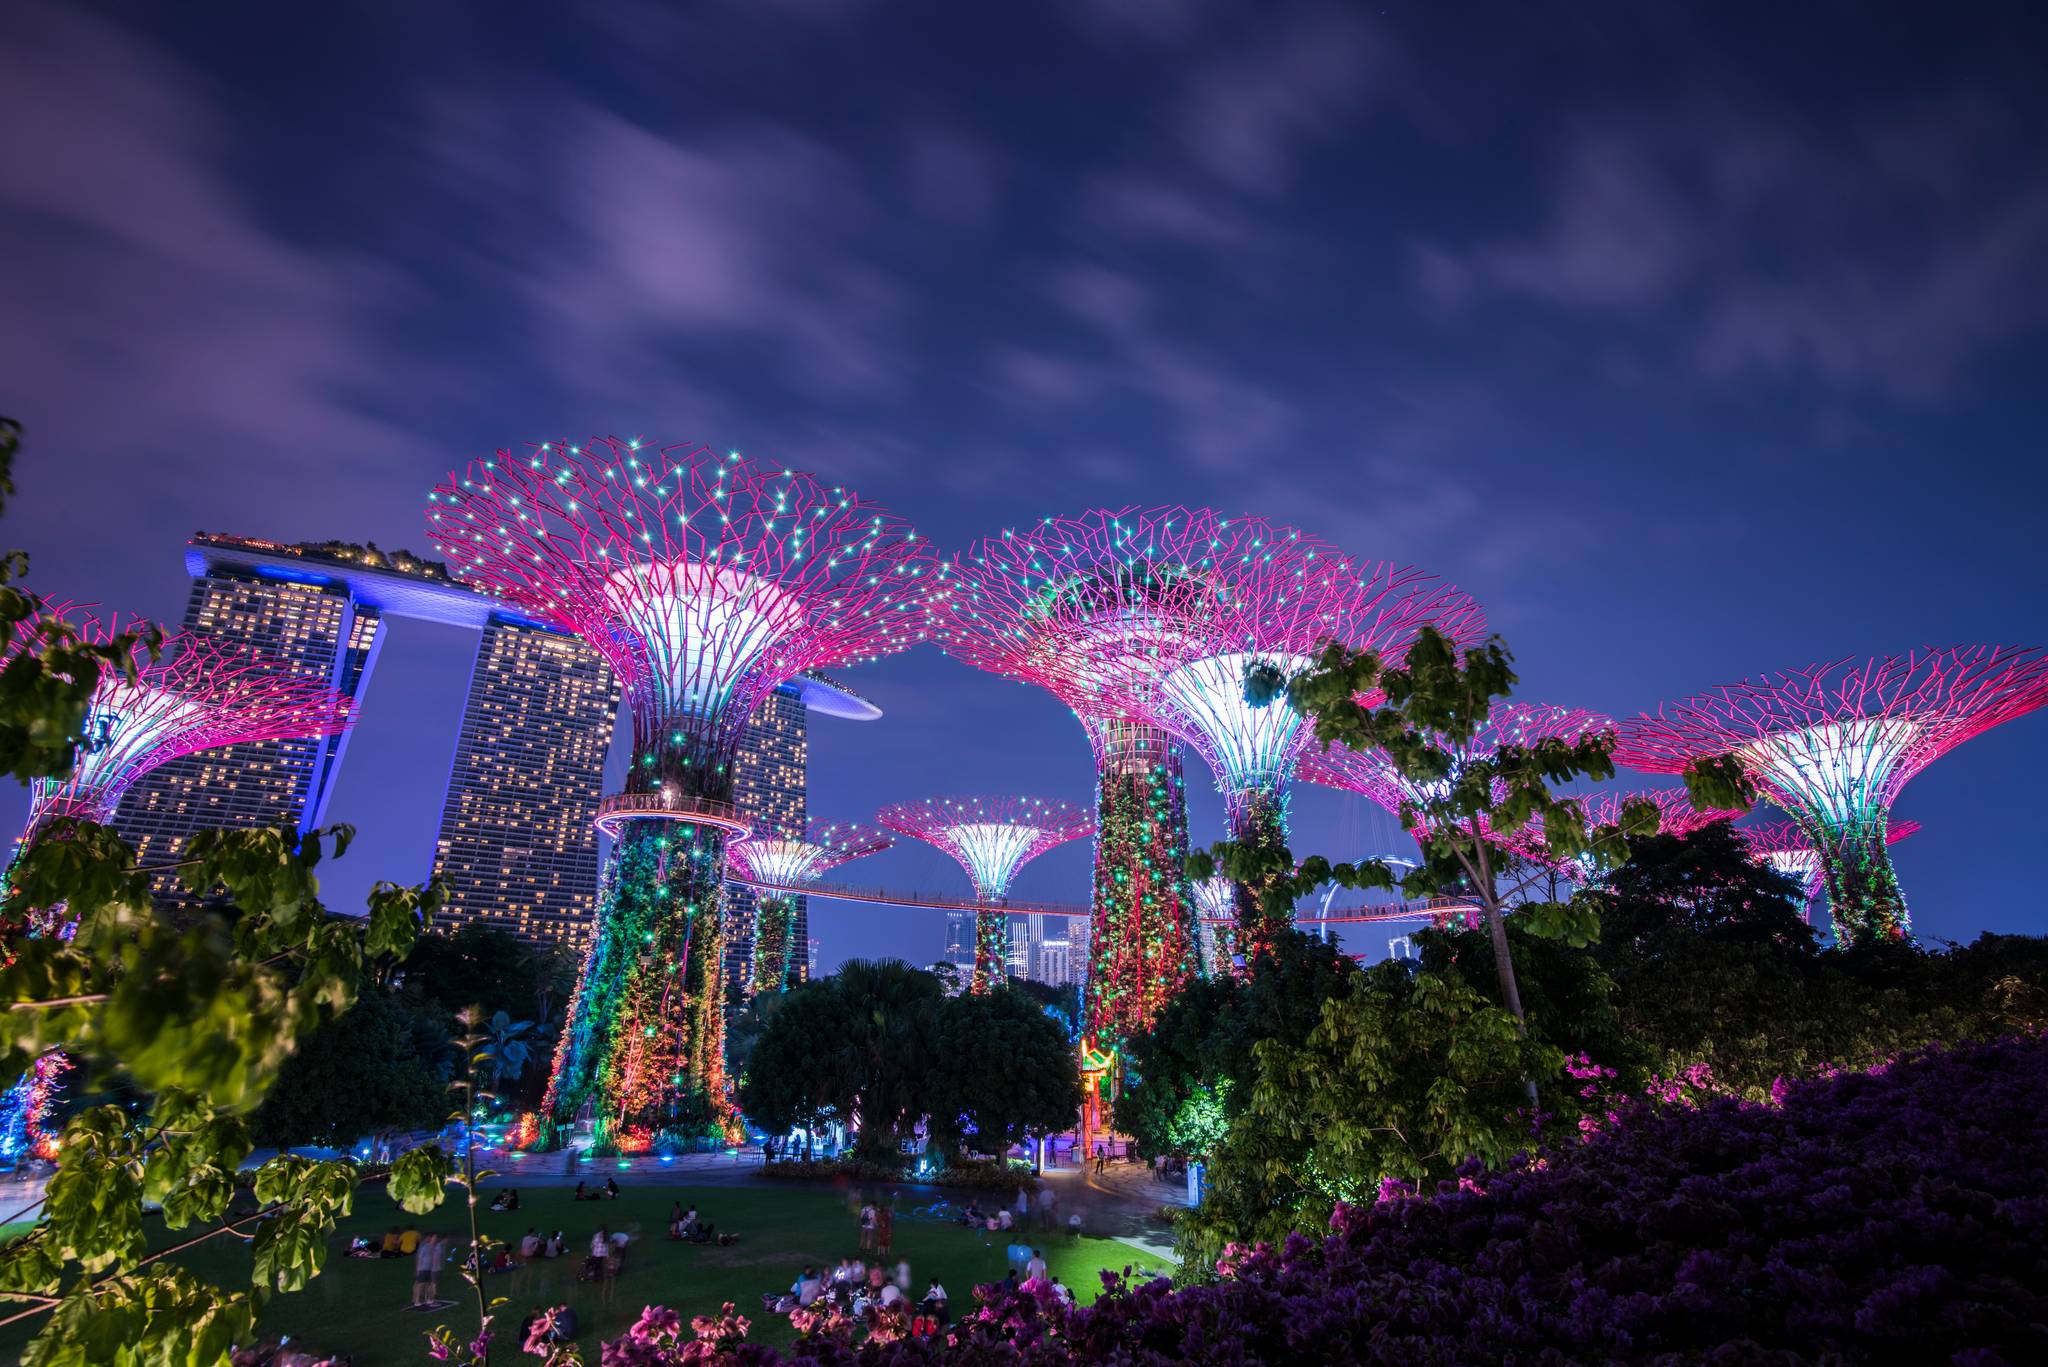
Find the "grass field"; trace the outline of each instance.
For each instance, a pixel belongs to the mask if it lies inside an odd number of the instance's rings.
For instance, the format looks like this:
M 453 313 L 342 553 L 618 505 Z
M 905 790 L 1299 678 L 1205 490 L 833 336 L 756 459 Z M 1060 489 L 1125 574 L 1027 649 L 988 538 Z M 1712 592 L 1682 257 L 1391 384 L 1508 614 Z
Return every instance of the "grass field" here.
M 760 1313 L 760 1292 L 787 1288 L 805 1263 L 826 1265 L 857 1253 L 857 1231 L 842 1194 L 821 1187 L 762 1186 L 627 1187 L 616 1202 L 575 1202 L 564 1188 L 521 1188 L 522 1210 L 511 1213 L 478 1212 L 483 1232 L 516 1243 L 530 1225 L 544 1233 L 560 1228 L 569 1237 L 570 1255 L 487 1279 L 490 1294 L 510 1298 L 498 1321 L 508 1334 L 535 1304 L 576 1306 L 588 1360 L 595 1363 L 597 1339 L 616 1336 L 648 1304 L 664 1304 L 689 1317 L 732 1301 L 754 1321 L 752 1340 L 780 1344 L 793 1337 L 786 1319 Z M 410 1310 L 412 1259 L 352 1260 L 342 1256 L 351 1235 L 377 1236 L 406 1217 L 373 1187 L 358 1193 L 356 1213 L 343 1223 L 323 1273 L 303 1292 L 275 1297 L 261 1324 L 265 1332 L 288 1333 L 311 1350 L 352 1354 L 357 1367 L 393 1367 L 424 1362 L 425 1331 L 438 1323 L 474 1327 L 473 1293 L 451 1264 L 441 1279 L 440 1296 L 458 1304 L 426 1315 Z M 957 1313 L 972 1305 L 971 1285 L 1002 1278 L 1005 1239 L 918 1217 L 899 1207 L 893 1252 L 910 1263 L 917 1294 L 935 1272 L 947 1286 Z M 1103 1269 L 1171 1270 L 1157 1259 L 1115 1240 L 1030 1233 L 1055 1273 L 1085 1301 L 1096 1294 Z M 599 1223 L 637 1235 L 608 1306 L 600 1288 L 576 1282 L 581 1257 Z M 665 1238 L 670 1203 L 677 1198 L 741 1241 L 726 1248 L 679 1244 Z M 250 1264 L 245 1246 L 222 1238 L 186 1255 L 194 1271 L 225 1284 L 245 1282 Z M 458 1211 L 448 1206 L 416 1222 L 420 1228 L 467 1239 Z M 17 1361 L 26 1337 L 17 1325 L 0 1331 L 0 1363 Z M 926 1204 L 932 1194 L 906 1191 L 904 1206 Z

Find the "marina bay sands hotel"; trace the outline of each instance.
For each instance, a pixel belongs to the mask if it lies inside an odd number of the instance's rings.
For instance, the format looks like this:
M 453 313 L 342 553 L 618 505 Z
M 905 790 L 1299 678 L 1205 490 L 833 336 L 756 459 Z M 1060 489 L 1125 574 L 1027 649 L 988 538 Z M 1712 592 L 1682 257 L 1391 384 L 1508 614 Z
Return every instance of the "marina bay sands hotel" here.
M 580 639 L 514 614 L 506 605 L 455 580 L 436 562 L 339 543 L 291 545 L 201 533 L 188 546 L 185 563 L 192 582 L 184 629 L 250 648 L 339 688 L 355 701 L 361 725 L 376 725 L 369 689 L 390 618 L 410 618 L 476 630 L 478 640 L 435 845 L 432 870 L 449 888 L 447 923 L 484 922 L 536 944 L 584 945 L 596 901 L 599 853 L 595 819 L 621 694 L 606 662 Z M 184 757 L 143 778 L 124 799 L 114 823 L 147 863 L 161 858 L 200 828 L 292 825 L 306 830 L 323 822 L 349 743 L 341 737 L 230 746 Z M 751 720 L 741 750 L 735 801 L 764 834 L 801 836 L 807 816 L 807 716 L 812 712 L 866 721 L 881 716 L 872 704 L 823 679 L 802 676 L 772 694 Z M 738 887 L 727 901 L 736 958 L 751 958 L 752 897 Z M 795 930 L 798 946 L 809 946 L 807 908 L 799 900 Z

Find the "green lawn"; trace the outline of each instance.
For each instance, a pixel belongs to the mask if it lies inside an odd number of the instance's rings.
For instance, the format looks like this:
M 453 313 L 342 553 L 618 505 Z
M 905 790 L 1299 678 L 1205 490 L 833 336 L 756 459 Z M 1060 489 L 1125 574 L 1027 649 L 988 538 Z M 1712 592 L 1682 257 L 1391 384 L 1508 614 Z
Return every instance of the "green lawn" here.
M 648 1304 L 666 1304 L 688 1317 L 732 1300 L 755 1322 L 752 1340 L 780 1344 L 792 1337 L 786 1318 L 761 1314 L 760 1292 L 787 1288 L 805 1262 L 824 1265 L 857 1253 L 857 1233 L 843 1194 L 821 1187 L 763 1185 L 660 1188 L 628 1185 L 617 1202 L 575 1202 L 564 1188 L 521 1188 L 522 1210 L 512 1213 L 479 1212 L 484 1232 L 516 1243 L 529 1226 L 567 1233 L 572 1255 L 487 1279 L 490 1294 L 509 1298 L 499 1321 L 509 1334 L 533 1305 L 576 1305 L 588 1360 L 595 1362 L 597 1339 L 617 1335 Z M 393 1367 L 424 1362 L 424 1332 L 435 1324 L 474 1325 L 472 1293 L 452 1266 L 443 1275 L 440 1295 L 458 1305 L 428 1315 L 409 1311 L 412 1260 L 351 1260 L 341 1255 L 351 1235 L 376 1236 L 405 1217 L 377 1188 L 360 1191 L 355 1215 L 344 1221 L 323 1274 L 301 1293 L 276 1297 L 263 1320 L 264 1331 L 289 1333 L 315 1351 L 351 1353 L 358 1367 Z M 1003 1276 L 1005 1239 L 916 1218 L 904 1208 L 930 1202 L 931 1192 L 906 1189 L 896 1224 L 894 1255 L 909 1260 L 917 1294 L 935 1271 L 948 1287 L 957 1314 L 971 1306 L 971 1286 Z M 1100 1270 L 1130 1267 L 1161 1273 L 1171 1270 L 1158 1260 L 1115 1240 L 1034 1234 L 1052 1270 L 1085 1301 L 1097 1294 Z M 576 1282 L 580 1256 L 599 1223 L 637 1233 L 610 1305 L 604 1305 L 600 1288 Z M 741 1241 L 725 1248 L 679 1244 L 665 1238 L 670 1202 L 679 1198 Z M 224 1283 L 247 1279 L 248 1254 L 230 1238 L 193 1249 L 188 1264 L 203 1275 Z M 447 1207 L 417 1222 L 421 1228 L 466 1238 L 454 1207 Z M 0 1361 L 17 1361 L 25 1337 L 14 1327 L 0 1331 Z

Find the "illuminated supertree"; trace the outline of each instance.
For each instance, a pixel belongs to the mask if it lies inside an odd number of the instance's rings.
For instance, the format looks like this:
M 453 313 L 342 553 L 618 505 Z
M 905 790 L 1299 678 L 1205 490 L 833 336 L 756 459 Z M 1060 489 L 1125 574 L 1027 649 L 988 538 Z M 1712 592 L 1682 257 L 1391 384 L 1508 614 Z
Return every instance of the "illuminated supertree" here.
M 1811 903 L 1825 891 L 1825 878 L 1821 857 L 1811 838 L 1799 824 L 1787 821 L 1737 827 L 1736 832 L 1753 855 L 1775 870 L 1799 883 L 1803 890 L 1806 915 L 1810 922 Z M 1888 822 L 1886 839 L 1888 845 L 1900 842 L 1922 829 L 1918 821 Z
M 1203 972 L 1212 977 L 1227 975 L 1231 969 L 1231 944 L 1236 905 L 1236 890 L 1231 880 L 1219 875 L 1193 883 L 1193 891 L 1200 920 L 1200 944 Z
M 1907 937 L 1910 918 L 1887 852 L 1889 809 L 1906 782 L 1940 755 L 1978 734 L 2048 702 L 2048 652 L 2008 645 L 1927 649 L 1894 657 L 1828 663 L 1751 679 L 1661 708 L 1624 726 L 1617 761 L 1650 772 L 1681 772 L 1698 759 L 1733 757 L 1765 796 L 1803 828 L 1819 853 L 1836 939 L 1841 944 Z
M 753 939 L 753 973 L 749 993 L 780 992 L 787 988 L 797 891 L 816 883 L 827 872 L 843 864 L 884 851 L 893 844 L 889 836 L 858 823 L 821 823 L 812 821 L 801 839 L 757 838 L 730 847 L 728 874 L 756 886 L 756 920 Z
M 1001 904 L 1016 873 L 1030 860 L 1062 843 L 1088 834 L 1093 825 L 1088 813 L 1063 802 L 1028 797 L 963 797 L 920 800 L 892 805 L 877 813 L 878 822 L 896 833 L 931 844 L 954 858 L 970 876 L 977 897 L 976 944 L 971 990 L 979 994 L 1002 982 L 1007 974 L 1007 918 Z
M 324 683 L 293 675 L 276 662 L 185 631 L 166 633 L 155 661 L 139 641 L 131 652 L 134 680 L 112 667 L 103 672 L 93 691 L 69 776 L 33 781 L 29 813 L 16 852 L 17 858 L 66 819 L 109 822 L 124 794 L 143 776 L 177 757 L 233 744 L 334 735 L 353 723 L 348 698 Z M 43 1057 L 0 1101 L 0 1155 L 47 1148 L 44 1123 L 68 1062 L 55 1053 Z M 60 606 L 15 638 L 1 669 L 23 651 L 38 651 L 49 641 L 48 630 L 61 620 L 83 641 L 104 645 L 147 624 L 136 619 L 102 618 L 78 607 Z M 25 926 L 9 928 L 11 933 L 68 934 L 61 907 L 34 908 Z
M 994 671 L 1028 677 L 1054 691 L 1085 718 L 1118 718 L 1147 723 L 1191 745 L 1209 764 L 1224 796 L 1230 833 L 1240 843 L 1269 849 L 1285 843 L 1287 785 L 1311 733 L 1284 699 L 1260 708 L 1246 699 L 1245 670 L 1255 663 L 1297 673 L 1327 641 L 1398 656 L 1428 623 L 1462 644 L 1478 639 L 1484 623 L 1472 599 L 1418 571 L 1351 558 L 1290 528 L 1254 519 L 1226 519 L 1206 509 L 1162 508 L 1085 514 L 984 541 L 950 568 L 954 582 L 935 631 L 948 650 Z M 1243 951 L 1251 956 L 1269 938 L 1256 887 L 1243 886 L 1235 897 Z
M 1199 966 L 1198 928 L 1187 874 L 1188 830 L 1181 752 L 1166 730 L 1130 714 L 1104 686 L 1109 655 L 1148 649 L 1147 638 L 1159 626 L 1150 613 L 1154 599 L 1171 596 L 1172 588 L 1124 565 L 1100 567 L 1102 572 L 1032 589 L 1028 565 L 1047 526 L 1029 535 L 1010 534 L 973 548 L 945 570 L 953 582 L 935 597 L 934 637 L 953 656 L 985 670 L 1045 687 L 1073 709 L 1088 738 L 1096 763 L 1096 844 L 1092 898 L 1090 969 L 1085 986 L 1084 1033 L 1107 1044 L 1148 1026 L 1160 1006 Z M 1112 525 L 1104 533 L 1113 535 L 1123 515 L 1102 514 Z
M 737 750 L 745 723 L 772 689 L 796 674 L 900 650 L 920 638 L 927 548 L 904 524 L 844 490 L 704 448 L 600 439 L 579 446 L 551 443 L 477 462 L 431 495 L 429 534 L 460 576 L 536 618 L 581 636 L 613 666 L 633 721 L 633 750 L 624 791 L 602 800 L 598 826 L 614 839 L 590 948 L 557 1054 L 540 1127 L 540 1144 L 552 1147 L 586 1102 L 592 1105 L 598 1151 L 636 1150 L 667 1136 L 727 1129 L 733 1116 L 724 1074 L 721 893 L 728 841 L 747 837 L 748 817 L 732 808 Z

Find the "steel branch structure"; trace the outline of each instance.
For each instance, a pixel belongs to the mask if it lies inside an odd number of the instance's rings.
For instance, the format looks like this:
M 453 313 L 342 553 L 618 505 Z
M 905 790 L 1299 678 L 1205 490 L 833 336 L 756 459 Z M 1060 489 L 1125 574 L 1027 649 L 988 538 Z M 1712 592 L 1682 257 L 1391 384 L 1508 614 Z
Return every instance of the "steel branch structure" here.
M 1200 919 L 1200 944 L 1204 972 L 1211 977 L 1229 974 L 1231 968 L 1232 930 L 1235 920 L 1237 897 L 1235 886 L 1227 877 L 1213 876 L 1193 884 L 1193 889 Z
M 879 811 L 877 820 L 893 832 L 931 844 L 957 860 L 974 884 L 977 899 L 976 948 L 971 990 L 980 993 L 1003 981 L 1007 971 L 1007 926 L 1002 901 L 1016 872 L 1035 857 L 1056 846 L 1089 833 L 1094 824 L 1088 813 L 1063 802 L 1029 797 L 955 797 L 899 803 Z
M 893 843 L 888 835 L 858 823 L 823 823 L 811 821 L 801 839 L 753 839 L 730 847 L 728 874 L 778 890 L 758 894 L 754 942 L 753 978 L 748 994 L 785 991 L 791 959 L 796 893 L 781 890 L 814 885 L 824 874 L 840 865 L 884 851 Z
M 773 688 L 796 674 L 888 654 L 921 639 L 931 555 L 907 525 L 843 489 L 696 445 L 667 446 L 611 438 L 500 451 L 434 491 L 428 508 L 429 535 L 461 577 L 499 596 L 517 611 L 583 637 L 612 664 L 631 714 L 634 746 L 624 791 L 604 807 L 614 843 L 591 947 L 556 1058 L 541 1130 L 547 1147 L 591 1103 L 598 1152 L 636 1150 L 669 1138 L 727 1130 L 733 1114 L 724 1075 L 721 899 L 727 843 L 744 837 L 747 815 L 731 809 L 737 750 L 746 721 Z
M 134 682 L 113 669 L 102 674 L 88 706 L 83 735 L 68 778 L 35 780 L 22 848 L 61 818 L 109 821 L 121 798 L 137 780 L 163 764 L 187 754 L 240 743 L 334 735 L 354 722 L 348 697 L 322 682 L 291 674 L 279 662 L 222 645 L 192 632 L 168 633 L 155 662 L 139 646 L 133 654 Z M 86 641 L 103 645 L 147 623 L 66 606 L 57 608 L 44 621 L 52 625 L 61 620 Z M 39 650 L 47 638 L 31 626 L 8 653 Z
M 1825 892 L 1825 876 L 1820 853 L 1805 829 L 1796 823 L 1787 821 L 1737 827 L 1736 832 L 1753 856 L 1799 884 L 1803 888 L 1806 918 L 1811 921 L 1811 904 Z M 1886 844 L 1896 844 L 1921 830 L 1919 821 L 1887 822 Z
M 1293 529 L 1252 518 L 1228 519 L 1208 509 L 1162 508 L 1085 513 L 981 542 L 955 564 L 935 633 L 950 652 L 994 672 L 1029 678 L 1053 690 L 1082 716 L 1148 723 L 1192 746 L 1208 762 L 1224 797 L 1231 834 L 1242 843 L 1271 847 L 1285 844 L 1287 786 L 1309 735 L 1301 717 L 1283 701 L 1257 708 L 1245 697 L 1245 668 L 1256 663 L 1298 673 L 1327 641 L 1398 655 L 1428 623 L 1463 644 L 1478 639 L 1484 620 L 1471 598 L 1417 570 L 1352 558 Z M 1236 891 L 1244 952 L 1254 955 L 1270 934 L 1255 888 Z
M 1819 853 L 1836 939 L 1843 944 L 1908 936 L 1909 914 L 1887 852 L 1889 810 L 1906 782 L 1941 755 L 1977 734 L 2048 703 L 2048 651 L 2011 645 L 1925 649 L 1893 657 L 1836 661 L 1750 679 L 1663 707 L 1626 725 L 1616 760 L 1647 772 L 1677 773 L 1701 758 L 1734 757 L 1768 799 L 1803 828 Z
M 1691 834 L 1716 821 L 1734 820 L 1740 812 L 1698 809 L 1684 791 L 1672 789 L 1651 789 L 1631 791 L 1607 791 L 1577 796 L 1587 827 L 1618 825 L 1628 804 L 1647 800 L 1657 808 L 1658 822 L 1656 834 L 1681 837 Z M 1541 822 L 1533 822 L 1517 835 L 1522 839 L 1510 843 L 1532 860 L 1548 864 L 1581 884 L 1594 880 L 1597 864 L 1589 854 L 1562 861 L 1553 860 L 1542 837 Z

